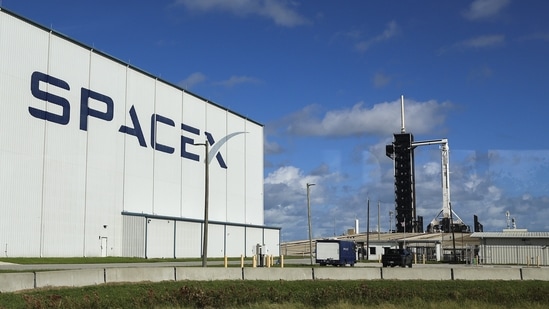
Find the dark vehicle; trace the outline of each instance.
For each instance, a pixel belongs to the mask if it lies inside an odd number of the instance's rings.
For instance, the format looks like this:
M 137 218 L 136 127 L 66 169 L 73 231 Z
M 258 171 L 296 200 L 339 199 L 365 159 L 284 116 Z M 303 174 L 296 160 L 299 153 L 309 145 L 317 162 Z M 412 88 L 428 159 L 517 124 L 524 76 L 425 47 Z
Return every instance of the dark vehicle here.
M 406 249 L 399 249 L 385 248 L 382 257 L 382 264 L 384 268 L 389 266 L 394 267 L 396 266 L 405 267 L 407 266 L 411 268 L 412 266 L 412 258 L 413 256 L 411 252 Z
M 318 263 L 322 266 L 330 265 L 337 266 L 344 266 L 348 264 L 353 267 L 356 262 L 356 246 L 354 242 L 341 240 L 325 239 L 327 240 L 318 240 L 316 243 L 316 263 Z

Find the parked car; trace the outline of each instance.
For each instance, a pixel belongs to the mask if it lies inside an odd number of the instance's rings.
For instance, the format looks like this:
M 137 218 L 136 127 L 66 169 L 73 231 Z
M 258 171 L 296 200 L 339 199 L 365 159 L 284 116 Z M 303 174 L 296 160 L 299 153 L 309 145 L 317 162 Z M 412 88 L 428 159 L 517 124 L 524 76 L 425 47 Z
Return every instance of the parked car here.
M 401 249 L 385 248 L 384 254 L 382 256 L 382 264 L 384 268 L 389 266 L 393 267 L 397 266 L 404 267 L 409 266 L 411 269 L 412 265 L 413 254 L 409 250 L 405 249 Z

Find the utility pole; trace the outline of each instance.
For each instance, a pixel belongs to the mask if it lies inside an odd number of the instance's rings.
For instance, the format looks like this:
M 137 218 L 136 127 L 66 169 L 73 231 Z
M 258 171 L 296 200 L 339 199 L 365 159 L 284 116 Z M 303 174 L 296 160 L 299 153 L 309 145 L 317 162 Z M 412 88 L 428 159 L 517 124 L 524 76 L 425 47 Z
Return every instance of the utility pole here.
M 369 224 L 370 220 L 370 201 L 368 197 L 367 204 L 367 241 L 366 256 L 366 260 L 369 260 L 369 234 L 370 228 Z
M 207 139 L 204 143 L 193 144 L 199 146 L 205 146 L 205 182 L 204 215 L 203 240 L 202 257 L 202 267 L 207 267 L 207 259 L 208 237 L 208 229 L 209 221 L 208 223 L 209 211 L 209 158 L 208 154 L 209 150 L 209 144 Z
M 449 202 L 450 220 L 450 227 L 452 235 L 453 249 L 453 259 L 454 263 L 457 262 L 456 248 L 455 241 L 454 226 L 452 210 L 451 202 Z
M 312 230 L 311 217 L 310 198 L 310 187 L 316 185 L 313 183 L 308 183 L 306 184 L 307 190 L 307 199 L 308 217 L 309 237 L 310 260 L 310 265 L 313 266 L 313 259 L 312 240 Z
M 379 201 L 377 201 L 377 240 L 380 240 L 381 239 L 379 234 L 381 233 L 381 226 L 379 222 Z

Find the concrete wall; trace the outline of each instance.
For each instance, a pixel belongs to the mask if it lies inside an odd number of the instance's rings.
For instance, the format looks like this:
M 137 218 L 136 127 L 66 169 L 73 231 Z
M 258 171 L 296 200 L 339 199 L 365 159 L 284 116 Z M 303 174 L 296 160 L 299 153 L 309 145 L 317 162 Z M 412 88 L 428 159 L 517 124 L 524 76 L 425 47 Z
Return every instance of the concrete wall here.
M 246 280 L 285 280 L 289 281 L 302 280 L 309 280 L 313 279 L 313 275 L 312 268 L 244 268 L 243 278 Z
M 134 267 L 130 268 L 105 268 L 105 281 L 110 283 L 111 282 L 138 282 L 143 281 L 158 282 L 162 281 L 175 280 L 175 269 L 172 267 Z
M 12 292 L 37 288 L 52 287 L 74 287 L 94 285 L 115 282 L 139 282 L 182 281 L 186 280 L 201 281 L 228 280 L 375 280 L 538 280 L 549 281 L 549 268 L 487 267 L 459 267 L 455 268 L 437 267 L 404 268 L 358 267 L 300 267 L 283 268 L 273 267 L 269 268 L 235 267 L 226 268 L 220 267 L 203 268 L 199 267 L 174 267 L 170 266 L 160 267 L 136 267 L 106 268 L 46 271 L 22 273 L 0 273 L 0 292 Z
M 313 268 L 314 274 L 313 279 L 319 279 L 342 280 L 375 280 L 382 279 L 381 274 L 380 268 L 364 268 L 360 267 L 344 268 L 322 267 L 320 268 Z
M 78 270 L 68 270 L 54 271 L 36 272 L 35 275 L 36 288 L 49 287 L 62 287 L 60 286 L 76 287 L 94 285 L 105 283 L 104 273 L 105 275 L 104 269 L 80 269 Z
M 525 280 L 532 280 L 549 281 L 549 268 L 525 268 L 523 269 L 522 270 L 522 279 Z
M 452 269 L 448 268 L 433 267 L 433 268 L 424 267 L 420 268 L 381 268 L 382 275 L 382 279 L 391 280 L 452 280 Z
M 34 273 L 0 273 L 0 292 L 4 293 L 5 292 L 11 292 L 30 289 L 34 288 Z
M 197 281 L 229 280 L 242 280 L 244 268 L 221 268 L 217 267 L 213 268 L 189 267 L 176 267 L 176 275 L 175 280 L 180 281 L 184 280 Z
M 496 267 L 484 268 L 474 268 L 457 268 L 453 269 L 453 279 L 456 280 L 521 280 L 521 269 L 519 268 Z

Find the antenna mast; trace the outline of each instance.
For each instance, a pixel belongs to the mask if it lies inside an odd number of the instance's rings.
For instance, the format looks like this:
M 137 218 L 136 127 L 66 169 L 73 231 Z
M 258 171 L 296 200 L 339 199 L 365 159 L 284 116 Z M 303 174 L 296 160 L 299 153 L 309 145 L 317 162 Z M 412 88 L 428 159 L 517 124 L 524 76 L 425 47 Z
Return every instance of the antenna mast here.
M 405 96 L 401 95 L 401 133 L 405 133 L 405 126 L 404 103 L 404 97 Z

